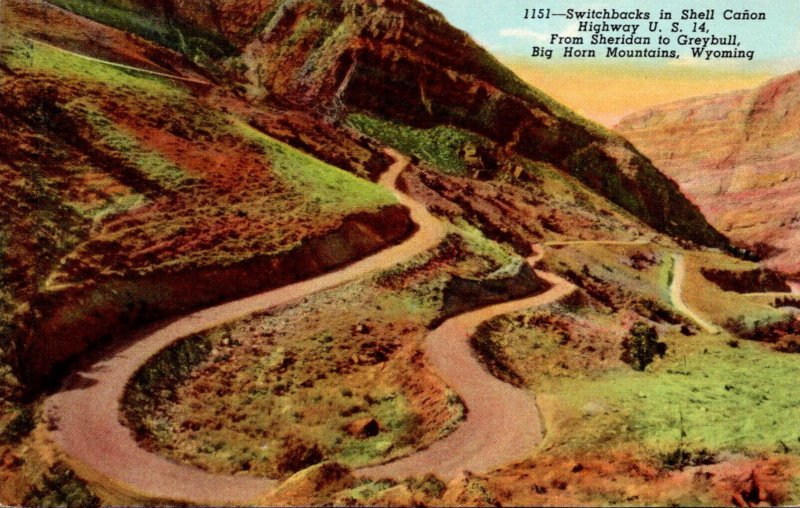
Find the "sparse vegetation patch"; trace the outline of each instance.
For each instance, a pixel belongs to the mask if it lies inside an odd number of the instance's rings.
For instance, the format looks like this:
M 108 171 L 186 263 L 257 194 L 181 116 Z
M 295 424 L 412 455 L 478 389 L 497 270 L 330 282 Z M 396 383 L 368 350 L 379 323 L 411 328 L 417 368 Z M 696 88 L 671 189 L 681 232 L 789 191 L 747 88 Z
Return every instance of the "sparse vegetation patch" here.
M 24 506 L 41 507 L 94 508 L 101 506 L 100 499 L 88 489 L 86 483 L 76 476 L 74 472 L 65 465 L 57 462 L 50 469 L 43 479 L 43 484 L 35 487 L 25 499 Z
M 362 114 L 353 114 L 347 120 L 348 124 L 364 133 L 377 139 L 405 153 L 413 155 L 431 164 L 448 174 L 461 175 L 468 175 L 468 163 L 465 159 L 468 151 L 475 150 L 482 145 L 482 138 L 476 134 L 453 127 L 445 126 L 439 126 L 429 129 L 420 129 Z
M 467 226 L 452 226 L 452 232 L 439 248 L 368 279 L 310 297 L 305 302 L 226 326 L 178 343 L 154 358 L 136 376 L 126 392 L 125 407 L 130 423 L 147 446 L 170 457 L 221 472 L 243 472 L 281 478 L 322 460 L 335 460 L 354 468 L 405 454 L 451 432 L 463 416 L 461 401 L 433 376 L 417 348 L 429 322 L 439 314 L 444 282 L 455 273 L 479 277 L 495 272 L 502 262 L 518 260 L 511 252 L 492 243 Z

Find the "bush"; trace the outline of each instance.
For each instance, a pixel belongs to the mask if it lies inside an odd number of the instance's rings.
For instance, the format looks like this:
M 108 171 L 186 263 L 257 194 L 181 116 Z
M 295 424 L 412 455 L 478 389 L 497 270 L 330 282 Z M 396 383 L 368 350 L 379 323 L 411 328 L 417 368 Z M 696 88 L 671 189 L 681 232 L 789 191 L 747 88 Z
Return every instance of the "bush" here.
M 786 336 L 779 341 L 775 348 L 779 352 L 795 354 L 800 354 L 800 337 L 796 336 Z
M 576 313 L 583 308 L 591 305 L 589 298 L 583 290 L 578 289 L 568 295 L 560 300 L 562 307 L 569 313 Z
M 656 355 L 662 358 L 666 354 L 667 346 L 664 342 L 659 342 L 658 335 L 654 327 L 648 325 L 642 322 L 638 322 L 631 327 L 628 335 L 623 341 L 622 345 L 623 351 L 621 358 L 624 362 L 632 365 L 635 370 L 644 371 L 648 365 L 654 361 Z
M 31 408 L 25 407 L 20 411 L 18 415 L 11 420 L 0 435 L 0 443 L 16 443 L 29 434 L 35 427 L 34 415 Z
M 674 451 L 665 454 L 661 457 L 664 468 L 668 470 L 681 470 L 687 467 L 693 466 L 710 465 L 716 463 L 716 456 L 711 452 L 704 448 L 696 451 L 688 450 L 679 445 Z
M 785 281 L 785 277 L 778 272 L 766 269 L 761 269 L 737 272 L 733 271 L 703 268 L 701 272 L 706 279 L 714 283 L 725 291 L 731 291 L 741 293 L 774 292 L 787 292 L 791 289 Z
M 785 297 L 781 298 L 778 298 L 773 302 L 772 306 L 776 308 L 787 307 L 792 307 L 800 309 L 800 299 L 792 297 Z
M 290 437 L 284 445 L 284 450 L 278 460 L 277 467 L 281 474 L 291 474 L 323 461 L 324 456 L 318 444 L 311 444 L 294 437 Z
M 24 501 L 24 506 L 47 507 L 92 508 L 101 506 L 99 498 L 87 488 L 86 483 L 75 476 L 74 472 L 62 464 L 56 463 L 50 468 L 48 473 L 43 479 L 43 486 L 33 488 Z
M 427 475 L 421 478 L 411 478 L 406 480 L 406 485 L 413 491 L 419 491 L 432 498 L 440 499 L 447 488 L 446 484 L 433 473 L 428 473 Z
M 729 319 L 723 324 L 724 328 L 734 335 L 746 340 L 762 342 L 773 344 L 780 342 L 784 337 L 791 336 L 800 335 L 800 325 L 792 314 L 788 314 L 774 321 L 756 321 L 749 325 L 744 315 Z

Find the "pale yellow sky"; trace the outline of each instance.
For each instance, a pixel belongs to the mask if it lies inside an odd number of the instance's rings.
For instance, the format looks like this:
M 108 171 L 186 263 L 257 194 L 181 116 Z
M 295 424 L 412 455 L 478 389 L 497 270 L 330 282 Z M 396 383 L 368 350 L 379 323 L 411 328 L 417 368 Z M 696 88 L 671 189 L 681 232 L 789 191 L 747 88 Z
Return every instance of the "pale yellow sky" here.
M 766 70 L 720 69 L 711 69 L 686 65 L 671 65 L 649 66 L 630 64 L 611 65 L 560 63 L 552 62 L 542 65 L 527 59 L 503 58 L 503 62 L 523 79 L 571 108 L 582 115 L 611 128 L 625 115 L 656 105 L 691 97 L 709 95 L 747 88 L 753 88 L 775 76 Z

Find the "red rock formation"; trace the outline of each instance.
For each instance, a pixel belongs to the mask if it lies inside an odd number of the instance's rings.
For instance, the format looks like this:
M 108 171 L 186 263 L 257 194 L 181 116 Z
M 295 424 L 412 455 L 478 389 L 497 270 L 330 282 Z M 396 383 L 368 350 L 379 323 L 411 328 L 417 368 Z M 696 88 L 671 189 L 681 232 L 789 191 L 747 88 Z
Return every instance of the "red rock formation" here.
M 769 266 L 793 273 L 800 270 L 800 251 L 797 247 L 800 236 L 800 150 L 800 73 L 796 72 L 773 80 L 759 88 L 715 96 L 691 99 L 660 106 L 629 116 L 618 125 L 618 130 L 628 137 L 666 173 L 680 183 L 681 188 L 692 198 L 715 226 L 739 243 L 771 255 Z

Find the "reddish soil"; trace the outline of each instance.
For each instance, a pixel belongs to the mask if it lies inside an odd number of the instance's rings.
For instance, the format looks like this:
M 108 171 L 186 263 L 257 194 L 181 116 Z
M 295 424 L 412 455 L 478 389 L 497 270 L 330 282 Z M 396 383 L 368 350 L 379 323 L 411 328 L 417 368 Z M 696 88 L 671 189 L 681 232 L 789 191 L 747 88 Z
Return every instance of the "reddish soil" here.
M 444 231 L 439 221 L 429 214 L 423 206 L 397 192 L 398 199 L 410 208 L 412 219 L 421 227 L 409 240 L 337 271 L 309 280 L 191 314 L 167 324 L 143 332 L 85 369 L 70 375 L 61 391 L 47 400 L 46 409 L 49 420 L 55 423 L 54 438 L 71 460 L 93 471 L 94 478 L 120 485 L 132 492 L 154 498 L 212 504 L 246 503 L 267 491 L 274 484 L 271 480 L 233 476 L 213 475 L 191 467 L 176 464 L 146 451 L 139 446 L 128 428 L 119 422 L 119 402 L 129 379 L 152 356 L 176 340 L 268 308 L 285 304 L 309 294 L 347 282 L 373 271 L 388 268 L 401 261 L 432 248 L 444 238 Z M 395 154 L 397 160 L 381 179 L 381 184 L 390 188 L 409 161 Z
M 786 502 L 787 483 L 796 471 L 796 460 L 784 457 L 762 457 L 758 458 L 732 457 L 717 464 L 687 467 L 681 470 L 668 471 L 649 461 L 643 460 L 630 451 L 620 450 L 602 453 L 590 453 L 567 456 L 544 454 L 480 478 L 494 499 L 504 505 L 551 506 L 643 505 L 680 505 L 769 506 Z M 453 484 L 447 493 L 444 500 L 454 502 L 466 494 L 463 485 Z
M 64 53 L 65 58 L 92 60 L 91 68 L 133 68 L 130 87 L 124 80 L 81 79 L 67 72 L 17 62 L 0 76 L 0 185 L 10 192 L 0 205 L 0 227 L 9 240 L 3 244 L 5 264 L 0 270 L 14 300 L 0 302 L 3 314 L 13 315 L 17 349 L 4 347 L 21 377 L 33 387 L 50 378 L 53 367 L 86 350 L 88 346 L 140 324 L 297 280 L 395 243 L 408 233 L 408 218 L 385 207 L 380 210 L 343 209 L 321 213 L 308 195 L 277 174 L 263 149 L 230 126 L 233 111 L 261 130 L 360 176 L 373 176 L 388 160 L 373 143 L 306 113 L 247 104 L 222 86 L 185 87 L 187 80 L 206 83 L 208 78 L 185 57 L 132 35 L 82 18 L 43 2 L 12 1 L 2 10 L 11 34 L 3 40 L 3 53 L 33 47 Z M 371 242 L 373 246 L 328 267 L 325 260 L 293 253 L 294 265 L 284 270 L 291 278 L 264 281 L 271 253 L 282 254 L 311 240 L 340 235 L 362 238 L 352 252 Z M 170 76 L 172 83 L 152 82 L 153 89 L 136 85 L 150 72 Z M 397 237 L 372 227 L 361 212 L 374 213 L 371 224 L 402 229 Z M 225 277 L 236 283 L 208 284 L 231 267 Z M 165 177 L 161 166 L 169 166 L 178 178 Z M 235 296 L 217 291 L 243 289 Z M 251 262 L 252 272 L 238 270 Z

